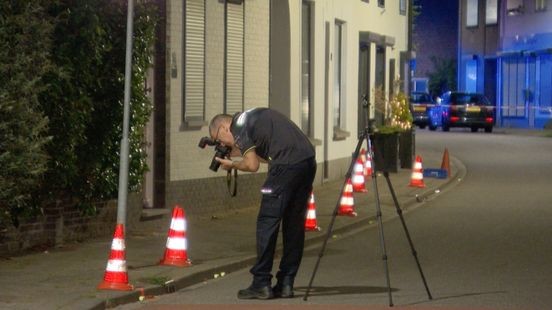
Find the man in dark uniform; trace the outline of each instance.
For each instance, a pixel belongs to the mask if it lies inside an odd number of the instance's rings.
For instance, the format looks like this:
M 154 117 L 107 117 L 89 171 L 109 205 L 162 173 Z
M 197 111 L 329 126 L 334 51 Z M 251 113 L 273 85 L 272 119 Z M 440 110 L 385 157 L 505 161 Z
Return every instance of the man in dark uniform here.
M 304 225 L 308 201 L 316 171 L 315 150 L 306 136 L 292 121 L 276 111 L 266 108 L 255 108 L 234 115 L 220 114 L 212 119 L 209 127 L 211 138 L 226 146 L 232 147 L 231 157 L 242 156 L 242 161 L 234 161 L 230 159 L 217 158 L 223 168 L 229 170 L 233 168 L 244 171 L 256 172 L 261 162 L 269 164 L 267 177 L 261 189 L 262 197 L 261 205 L 257 220 L 256 238 L 257 248 L 257 261 L 250 271 L 253 275 L 253 281 L 249 287 L 238 292 L 238 299 L 269 299 L 275 297 L 293 298 L 293 285 L 303 254 L 305 232 Z M 277 282 L 273 289 L 271 284 L 273 260 L 280 223 L 282 224 L 283 244 L 283 254 L 276 277 Z

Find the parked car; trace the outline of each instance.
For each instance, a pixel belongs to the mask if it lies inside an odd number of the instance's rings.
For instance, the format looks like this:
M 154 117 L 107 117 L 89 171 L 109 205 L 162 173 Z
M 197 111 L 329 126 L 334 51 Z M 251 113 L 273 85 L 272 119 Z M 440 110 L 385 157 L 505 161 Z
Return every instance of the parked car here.
M 410 96 L 410 106 L 411 112 L 413 119 L 413 124 L 418 126 L 422 129 L 428 125 L 428 117 L 427 110 L 434 106 L 434 102 L 432 98 L 428 93 L 424 92 L 412 92 Z
M 489 100 L 482 94 L 477 93 L 455 92 L 447 92 L 440 97 L 440 102 L 428 111 L 428 123 L 430 130 L 434 130 L 440 126 L 443 131 L 449 131 L 451 127 L 470 127 L 472 132 L 476 132 L 480 128 L 484 128 L 485 132 L 492 132 L 495 121 L 495 106 L 491 104 Z

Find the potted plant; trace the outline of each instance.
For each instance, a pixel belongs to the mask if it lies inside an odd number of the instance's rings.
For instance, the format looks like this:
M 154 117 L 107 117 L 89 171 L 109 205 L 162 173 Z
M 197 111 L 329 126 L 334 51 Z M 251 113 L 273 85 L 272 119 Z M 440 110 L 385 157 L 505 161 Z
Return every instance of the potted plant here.
M 376 171 L 398 172 L 399 162 L 402 168 L 411 168 L 414 154 L 414 132 L 412 126 L 412 117 L 407 96 L 401 92 L 391 95 L 388 102 L 381 87 L 375 90 L 375 107 L 385 116 L 381 125 L 376 128 L 373 141 L 375 166 Z

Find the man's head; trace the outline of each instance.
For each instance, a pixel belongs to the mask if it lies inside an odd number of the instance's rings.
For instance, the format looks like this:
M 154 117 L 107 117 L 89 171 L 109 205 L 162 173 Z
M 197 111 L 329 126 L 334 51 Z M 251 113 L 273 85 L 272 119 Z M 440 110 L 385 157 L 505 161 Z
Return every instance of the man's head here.
M 220 141 L 222 145 L 233 147 L 234 143 L 234 138 L 230 130 L 230 128 L 232 121 L 232 116 L 227 114 L 218 114 L 212 119 L 209 125 L 209 132 L 212 139 Z

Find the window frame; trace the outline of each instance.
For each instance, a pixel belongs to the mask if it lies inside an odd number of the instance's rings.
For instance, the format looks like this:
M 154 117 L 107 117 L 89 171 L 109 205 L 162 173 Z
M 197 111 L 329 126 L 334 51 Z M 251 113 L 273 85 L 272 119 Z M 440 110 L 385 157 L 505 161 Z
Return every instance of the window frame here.
M 479 26 L 479 13 L 478 0 L 466 0 L 466 17 L 465 24 L 466 28 L 475 28 Z M 475 19 L 469 17 L 473 16 L 471 15 L 475 15 Z
M 205 117 L 205 32 L 206 5 L 204 0 L 200 1 L 184 1 L 182 9 L 183 22 L 182 25 L 181 68 L 182 75 L 181 79 L 182 91 L 181 108 L 182 106 L 181 119 L 181 130 L 196 130 L 207 124 Z M 171 74 L 173 78 L 177 77 L 176 55 L 173 53 L 171 58 L 172 64 Z M 190 6 L 190 4 L 199 5 L 195 7 Z M 202 16 L 198 15 L 198 11 L 202 13 Z M 191 43 L 198 43 L 192 47 Z
M 497 25 L 498 23 L 498 0 L 486 0 L 485 5 L 485 25 Z M 493 3 L 489 3 L 494 1 L 494 15 L 493 13 L 490 17 L 489 12 L 492 10 L 489 10 L 490 5 L 493 5 Z

